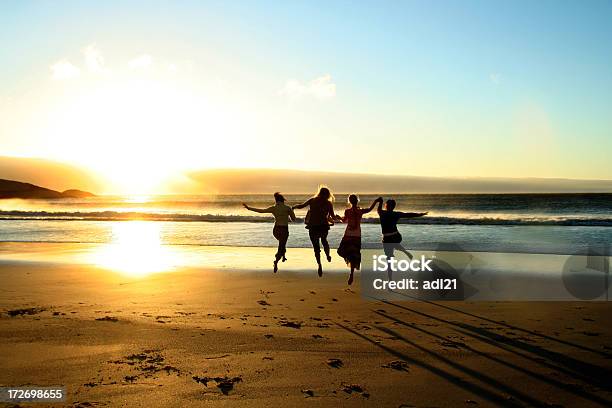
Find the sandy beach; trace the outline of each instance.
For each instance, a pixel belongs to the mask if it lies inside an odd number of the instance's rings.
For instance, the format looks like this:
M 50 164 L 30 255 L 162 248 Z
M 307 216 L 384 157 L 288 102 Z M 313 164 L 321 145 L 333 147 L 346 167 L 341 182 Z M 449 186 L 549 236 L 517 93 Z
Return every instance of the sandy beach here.
M 66 385 L 69 406 L 256 406 L 486 406 L 609 406 L 612 402 L 612 329 L 609 318 L 612 307 L 605 302 L 444 302 L 371 302 L 360 297 L 359 279 L 348 290 L 344 274 L 329 273 L 320 279 L 312 272 L 231 271 L 212 268 L 181 267 L 170 272 L 131 277 L 95 266 L 59 261 L 65 253 L 81 249 L 77 244 L 2 244 L 0 271 L 2 283 L 0 302 L 0 383 L 7 385 Z M 20 251 L 38 262 L 14 259 Z M 270 249 L 258 249 L 262 254 L 269 255 Z

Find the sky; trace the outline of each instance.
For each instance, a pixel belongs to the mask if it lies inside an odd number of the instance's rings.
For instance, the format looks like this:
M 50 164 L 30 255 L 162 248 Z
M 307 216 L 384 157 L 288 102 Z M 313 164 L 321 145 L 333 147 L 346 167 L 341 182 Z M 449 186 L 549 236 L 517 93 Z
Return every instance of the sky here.
M 0 2 L 0 155 L 45 158 L 77 164 L 104 175 L 117 189 L 152 189 L 170 175 L 188 169 L 225 168 L 271 168 L 428 176 L 505 177 L 547 177 L 612 179 L 612 2 L 606 1 L 465 1 L 327 2 L 208 1 Z

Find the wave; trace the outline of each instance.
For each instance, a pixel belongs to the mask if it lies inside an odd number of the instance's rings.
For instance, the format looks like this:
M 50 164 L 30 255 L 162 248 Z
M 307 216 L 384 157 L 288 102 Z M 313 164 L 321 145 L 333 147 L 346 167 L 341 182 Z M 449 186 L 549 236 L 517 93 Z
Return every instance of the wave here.
M 274 220 L 269 216 L 233 215 L 207 214 L 161 213 L 104 211 L 90 212 L 77 211 L 73 212 L 29 211 L 16 210 L 0 211 L 0 220 L 77 220 L 100 221 L 122 221 L 127 220 L 162 221 L 197 222 L 229 222 L 268 223 Z M 612 227 L 612 217 L 587 217 L 534 217 L 522 216 L 498 218 L 494 217 L 431 216 L 407 220 L 403 220 L 399 222 L 420 225 L 466 225 L 537 226 L 555 225 L 560 226 L 595 226 Z M 378 218 L 363 218 L 363 223 L 379 223 Z M 298 222 L 303 222 L 303 219 L 298 219 Z

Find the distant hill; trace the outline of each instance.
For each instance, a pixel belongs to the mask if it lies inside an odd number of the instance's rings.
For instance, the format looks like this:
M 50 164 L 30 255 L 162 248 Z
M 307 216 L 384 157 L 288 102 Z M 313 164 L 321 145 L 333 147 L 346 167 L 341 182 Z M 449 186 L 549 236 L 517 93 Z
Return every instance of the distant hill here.
M 18 180 L 40 186 L 45 186 L 53 190 L 62 191 L 71 188 L 87 191 L 98 192 L 103 190 L 104 184 L 98 177 L 84 169 L 73 165 L 45 159 L 13 157 L 0 156 L 0 179 L 14 180 Z
M 66 190 L 61 193 L 63 197 L 68 198 L 82 198 L 95 197 L 96 195 L 92 193 L 89 192 L 76 189 L 69 189 L 67 190 Z
M 589 180 L 550 178 L 502 178 L 480 177 L 431 177 L 400 175 L 382 175 L 347 173 L 318 172 L 274 169 L 218 169 L 192 172 L 188 175 L 197 187 L 196 191 L 210 193 L 227 194 L 283 192 L 288 193 L 314 193 L 319 184 L 324 184 L 330 187 L 334 192 L 343 193 L 355 192 L 360 193 L 573 193 L 596 192 L 612 192 L 612 180 Z
M 0 199 L 52 199 L 93 197 L 92 193 L 74 189 L 68 190 L 61 192 L 30 184 L 11 180 L 0 179 Z

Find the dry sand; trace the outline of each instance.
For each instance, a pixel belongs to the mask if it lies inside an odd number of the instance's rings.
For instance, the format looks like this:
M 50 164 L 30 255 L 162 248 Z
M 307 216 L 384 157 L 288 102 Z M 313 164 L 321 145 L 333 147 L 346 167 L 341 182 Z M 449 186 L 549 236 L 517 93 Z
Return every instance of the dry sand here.
M 0 261 L 0 386 L 66 385 L 69 407 L 128 406 L 132 407 L 179 406 L 391 406 L 395 407 L 528 406 L 610 406 L 612 402 L 612 304 L 599 302 L 479 303 L 371 302 L 359 296 L 359 280 L 348 290 L 345 275 L 305 273 L 237 272 L 188 268 L 133 279 L 95 267 L 64 263 Z

